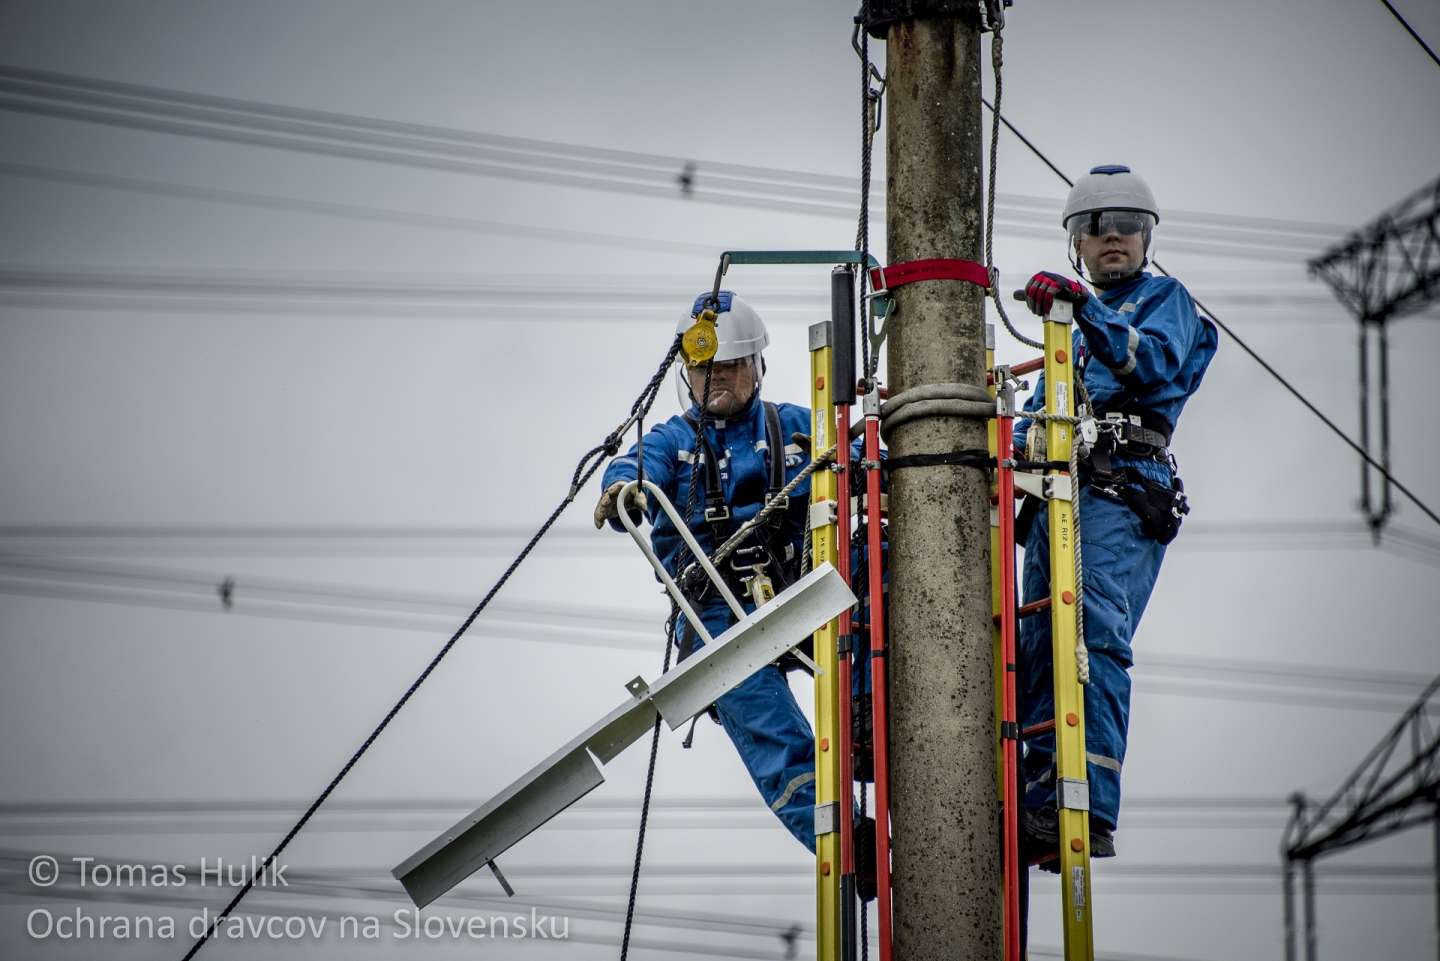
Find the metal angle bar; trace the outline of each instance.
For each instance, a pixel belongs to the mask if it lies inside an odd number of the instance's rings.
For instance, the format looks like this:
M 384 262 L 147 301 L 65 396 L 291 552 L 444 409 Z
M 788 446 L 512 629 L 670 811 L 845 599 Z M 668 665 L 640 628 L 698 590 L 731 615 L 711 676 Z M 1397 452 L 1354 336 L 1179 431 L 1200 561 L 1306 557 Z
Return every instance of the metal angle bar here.
M 392 872 L 419 908 L 431 903 L 604 782 L 602 767 L 651 729 L 658 711 L 673 731 L 710 706 L 713 702 L 855 603 L 855 598 L 833 566 L 820 565 L 649 686 L 640 678 L 629 683 L 629 698 L 500 793 L 394 868 Z
M 651 686 L 649 697 L 672 730 L 678 728 L 740 682 L 800 642 L 855 603 L 855 597 L 831 564 L 822 563 L 792 586 L 721 634 L 713 644 L 701 649 Z
M 1390 767 L 1397 748 L 1409 729 L 1413 739 L 1417 734 L 1428 733 L 1429 701 L 1440 689 L 1440 677 L 1427 686 L 1426 691 L 1370 752 L 1331 799 L 1321 808 L 1316 816 L 1303 824 L 1285 851 L 1289 858 L 1307 858 L 1352 845 L 1371 837 L 1379 837 L 1394 833 L 1407 823 L 1406 813 L 1414 804 L 1436 796 L 1440 783 L 1435 774 L 1440 758 L 1440 736 L 1413 740 L 1407 761 Z M 1399 790 L 1408 781 L 1414 781 L 1408 793 Z

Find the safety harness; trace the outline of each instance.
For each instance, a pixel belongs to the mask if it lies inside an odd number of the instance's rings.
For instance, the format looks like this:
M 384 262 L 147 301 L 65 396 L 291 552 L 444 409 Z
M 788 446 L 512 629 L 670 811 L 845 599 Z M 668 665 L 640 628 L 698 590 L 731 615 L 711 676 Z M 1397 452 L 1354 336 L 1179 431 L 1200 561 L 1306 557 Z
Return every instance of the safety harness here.
M 1127 506 L 1138 517 L 1142 533 L 1163 545 L 1170 544 L 1178 534 L 1184 516 L 1191 512 L 1176 461 L 1169 449 L 1172 427 L 1162 416 L 1127 399 L 1112 409 L 1092 410 L 1093 424 L 1088 421 L 1081 426 L 1080 485 L 1089 485 L 1095 493 Z M 1016 519 L 1016 538 L 1023 545 L 1040 507 L 1038 499 L 1027 496 Z M 1172 482 L 1166 485 L 1151 478 L 1129 463 L 1116 463 L 1116 457 L 1131 460 L 1152 460 L 1170 467 Z M 1090 354 L 1080 351 L 1075 367 L 1076 382 L 1083 387 L 1084 368 Z
M 731 589 L 741 596 L 749 596 L 758 606 L 794 582 L 793 569 L 796 558 L 794 546 L 785 535 L 786 509 L 776 511 L 750 535 L 749 541 L 732 553 L 721 572 Z M 720 471 L 720 461 L 707 436 L 688 412 L 683 420 L 702 437 L 700 454 L 704 473 L 704 521 L 714 544 L 723 544 L 740 527 L 726 499 Z M 761 503 L 767 503 L 779 495 L 785 484 L 784 442 L 778 408 L 766 401 L 763 406 L 768 485 Z M 687 631 L 680 645 L 680 659 L 684 659 L 693 651 L 694 634 Z M 692 600 L 701 601 L 714 589 L 707 583 Z
M 1096 493 L 1124 504 L 1138 516 L 1142 532 L 1164 546 L 1177 536 L 1183 518 L 1190 510 L 1176 462 L 1169 450 L 1171 428 L 1162 417 L 1149 410 L 1124 409 L 1095 414 L 1096 438 L 1081 451 L 1080 482 L 1091 486 Z M 1114 462 L 1116 456 L 1142 460 L 1149 459 L 1170 466 L 1172 484 L 1159 483 L 1134 467 Z
M 1095 493 L 1126 505 L 1137 515 L 1143 533 L 1163 545 L 1171 543 L 1178 534 L 1183 518 L 1190 510 L 1176 461 L 1169 449 L 1173 428 L 1165 418 L 1130 399 L 1116 406 L 1093 410 L 1096 436 L 1082 438 L 1085 444 L 1080 453 L 1080 484 L 1090 484 Z M 1116 455 L 1126 458 L 1155 461 L 1170 467 L 1171 485 L 1157 482 L 1134 467 L 1113 462 Z M 1083 388 L 1085 369 L 1090 358 L 1089 350 L 1080 350 L 1076 362 L 1076 378 Z

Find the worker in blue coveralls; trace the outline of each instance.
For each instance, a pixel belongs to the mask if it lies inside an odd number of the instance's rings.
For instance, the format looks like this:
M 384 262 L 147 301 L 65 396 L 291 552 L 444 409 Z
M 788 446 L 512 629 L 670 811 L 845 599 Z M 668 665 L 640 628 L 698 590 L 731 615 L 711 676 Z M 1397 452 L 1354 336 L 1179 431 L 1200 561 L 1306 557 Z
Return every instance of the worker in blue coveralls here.
M 709 555 L 809 463 L 808 453 L 793 437 L 810 434 L 810 409 L 792 404 L 763 402 L 760 395 L 765 367 L 763 352 L 769 341 L 763 321 L 750 305 L 729 291 L 721 291 L 715 304 L 711 292 L 700 295 L 676 331 L 685 331 L 707 305 L 716 310 L 719 342 L 706 385 L 706 366 L 684 367 L 677 374 L 688 412 L 651 428 L 643 439 L 644 477 L 658 486 L 683 515 L 690 500 L 691 469 L 699 480 L 689 525 L 702 549 Z M 767 805 L 798 840 L 814 852 L 815 756 L 812 730 L 779 667 L 771 663 L 715 702 L 716 713 Z M 746 596 L 756 576 L 768 579 L 777 593 L 797 579 L 808 515 L 809 479 L 791 493 L 786 509 L 777 512 L 730 559 L 721 571 L 748 611 L 756 604 Z M 608 464 L 594 518 L 597 530 L 607 522 L 619 531 L 620 491 L 637 476 L 637 446 Z M 673 577 L 693 560 L 666 513 L 642 501 L 651 524 L 654 550 Z M 717 637 L 734 623 L 734 615 L 712 587 L 693 602 L 711 636 Z M 681 618 L 675 634 L 682 659 L 702 642 Z M 693 463 L 697 422 L 704 422 L 699 465 Z
M 1081 456 L 1079 512 L 1083 574 L 1084 644 L 1089 653 L 1090 680 L 1084 695 L 1092 857 L 1113 857 L 1129 716 L 1133 638 L 1151 594 L 1166 549 L 1188 508 L 1169 447 L 1183 407 L 1198 387 L 1218 345 L 1214 323 L 1199 315 L 1190 294 L 1177 280 L 1143 271 L 1152 257 L 1159 211 L 1149 186 L 1126 166 L 1096 166 L 1072 188 L 1062 214 L 1071 266 L 1094 287 L 1094 294 L 1072 278 L 1046 272 L 1035 273 L 1024 290 L 1029 309 L 1044 317 L 1057 298 L 1074 304 L 1073 357 L 1097 430 Z M 1031 861 L 1057 851 L 1056 777 L 1053 733 L 1027 740 L 1022 766 L 1021 842 Z M 1026 618 L 1021 624 L 1019 639 L 1019 712 L 1022 728 L 1054 718 L 1050 618 Z M 1025 540 L 1023 588 L 1026 603 L 1050 596 L 1047 515 L 1030 509 L 1034 521 Z M 1044 427 L 1021 419 L 1015 430 L 1016 451 L 1033 460 L 1043 460 Z M 1044 405 L 1042 382 L 1024 409 L 1034 411 Z M 1054 871 L 1054 859 L 1040 863 Z

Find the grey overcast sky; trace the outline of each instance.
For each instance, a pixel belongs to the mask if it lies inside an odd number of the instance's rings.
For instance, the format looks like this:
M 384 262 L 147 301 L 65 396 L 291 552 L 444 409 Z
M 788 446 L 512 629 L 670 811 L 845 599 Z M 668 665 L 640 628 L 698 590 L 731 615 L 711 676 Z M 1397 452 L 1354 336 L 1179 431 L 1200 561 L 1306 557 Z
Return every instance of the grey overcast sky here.
M 447 169 L 425 148 L 367 158 L 345 131 L 324 151 L 221 139 L 196 116 L 159 127 L 160 102 L 96 123 L 49 94 L 18 110 L 13 71 L 0 81 L 0 693 L 0 956 L 37 959 L 179 957 L 187 944 L 29 937 L 29 912 L 189 916 L 226 899 L 216 888 L 33 888 L 21 871 L 35 853 L 186 865 L 265 854 L 379 719 L 564 491 L 575 459 L 619 420 L 723 248 L 849 247 L 858 188 L 858 73 L 846 4 L 340 2 L 0 2 L 0 65 L 477 133 L 483 150 L 532 142 L 504 169 Z M 1402 503 L 1395 537 L 1376 550 L 1360 530 L 1354 457 L 1227 341 L 1174 444 L 1195 510 L 1170 556 L 1136 643 L 1136 691 L 1119 859 L 1097 866 L 1096 944 L 1101 956 L 1221 960 L 1281 958 L 1279 842 L 1289 792 L 1328 793 L 1438 670 L 1440 531 Z M 1438 174 L 1440 72 L 1380 4 L 1361 0 L 1065 3 L 1019 0 L 1006 29 L 1004 112 L 1067 171 L 1127 162 L 1151 180 L 1165 212 L 1158 243 L 1165 264 L 1346 429 L 1356 429 L 1355 327 L 1304 261 Z M 284 856 L 293 884 L 252 898 L 283 915 L 388 915 L 402 904 L 388 869 L 613 705 L 626 678 L 658 671 L 663 605 L 638 551 L 588 527 L 589 490 Z M 692 750 L 663 741 L 634 956 L 784 958 L 781 932 L 800 925 L 800 957 L 814 956 L 809 859 L 766 813 L 722 731 L 702 722 Z M 276 939 L 212 943 L 206 958 L 614 957 L 646 760 L 640 746 L 612 765 L 594 798 L 515 848 L 505 864 L 520 906 L 571 917 L 568 944 Z M 1433 841 L 1428 828 L 1320 865 L 1321 957 L 1432 958 L 1436 952 Z M 1065 187 L 1008 135 L 1000 143 L 998 261 L 1008 283 L 1065 264 L 1057 216 Z M 1395 471 L 1432 504 L 1440 502 L 1431 384 L 1440 343 L 1435 309 L 1394 325 Z M 735 269 L 730 278 L 770 322 L 768 396 L 805 400 L 805 326 L 828 316 L 825 270 Z M 1038 881 L 1034 941 L 1058 944 L 1053 883 Z M 1440 42 L 1440 6 L 1404 0 L 1395 4 L 1432 45 Z M 488 876 L 465 885 L 478 912 L 507 911 Z M 643 187 L 602 164 L 659 156 Z M 752 183 L 779 170 L 809 175 L 778 194 Z M 686 159 L 697 164 L 694 198 L 668 189 Z M 235 578 L 234 610 L 223 612 L 214 586 Z M 760 193 L 738 202 L 727 176 Z M 173 524 L 201 536 L 149 536 Z

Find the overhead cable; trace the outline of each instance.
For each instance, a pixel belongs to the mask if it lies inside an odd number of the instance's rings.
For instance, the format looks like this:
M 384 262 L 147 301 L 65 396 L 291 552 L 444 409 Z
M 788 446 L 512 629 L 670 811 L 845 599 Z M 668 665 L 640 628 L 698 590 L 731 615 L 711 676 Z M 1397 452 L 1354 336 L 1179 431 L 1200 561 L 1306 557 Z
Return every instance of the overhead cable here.
M 1191 294 L 1196 306 L 1287 391 L 1366 462 L 1383 476 L 1398 490 L 1436 524 L 1440 526 L 1440 515 L 1399 480 L 1344 431 L 1255 350 L 1229 326 L 1222 321 L 1202 302 Z M 1017 134 L 1025 145 L 1041 159 L 1069 186 L 1075 186 L 1030 140 L 1021 136 L 1014 126 L 1007 122 L 1006 126 Z M 1157 261 L 1153 261 L 1155 268 L 1167 276 L 1174 276 Z
M 572 475 L 569 490 L 506 569 L 378 724 L 267 857 L 184 955 L 181 961 L 188 961 L 202 949 L 226 917 L 234 910 L 263 874 L 302 829 L 404 706 L 476 620 L 609 456 L 613 456 L 630 427 L 642 419 L 653 404 L 682 343 L 677 334 L 654 374 L 631 406 L 628 417 L 600 443 L 581 456 Z
M 1389 0 L 1379 0 L 1386 8 L 1419 45 L 1436 65 L 1440 67 L 1440 57 L 1399 12 Z

